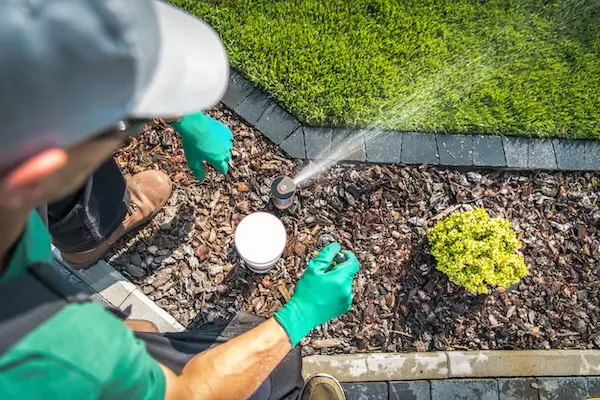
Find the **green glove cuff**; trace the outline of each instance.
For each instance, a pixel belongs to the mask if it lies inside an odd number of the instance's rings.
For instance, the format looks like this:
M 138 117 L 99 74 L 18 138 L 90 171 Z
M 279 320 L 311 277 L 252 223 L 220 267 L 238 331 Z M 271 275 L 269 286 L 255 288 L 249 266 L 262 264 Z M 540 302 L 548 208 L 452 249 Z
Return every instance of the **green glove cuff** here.
M 291 298 L 290 302 L 286 303 L 280 310 L 273 314 L 276 321 L 280 324 L 287 334 L 291 342 L 292 348 L 296 347 L 299 342 L 306 336 L 308 335 L 313 328 L 313 324 L 307 324 L 307 320 L 302 317 L 302 314 Z

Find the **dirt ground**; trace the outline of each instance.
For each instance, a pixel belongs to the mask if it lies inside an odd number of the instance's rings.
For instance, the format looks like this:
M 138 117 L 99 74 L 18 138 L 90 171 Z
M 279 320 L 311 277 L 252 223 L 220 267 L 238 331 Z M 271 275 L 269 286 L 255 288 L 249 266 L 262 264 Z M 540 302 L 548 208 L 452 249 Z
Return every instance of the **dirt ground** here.
M 334 239 L 356 253 L 363 266 L 354 283 L 354 305 L 349 313 L 314 330 L 303 342 L 305 355 L 334 353 L 491 349 L 600 348 L 599 310 L 597 305 L 600 291 L 600 209 L 599 205 L 600 173 L 525 173 L 498 171 L 456 170 L 432 167 L 356 165 L 337 165 L 299 189 L 300 208 L 293 215 L 282 218 L 289 234 L 284 257 L 268 275 L 255 275 L 244 268 L 233 248 L 234 229 L 244 215 L 269 208 L 269 183 L 279 174 L 294 175 L 304 164 L 289 160 L 257 132 L 243 124 L 225 108 L 216 108 L 210 113 L 228 124 L 235 134 L 233 165 L 225 177 L 210 170 L 202 183 L 189 174 L 178 140 L 170 128 L 158 122 L 122 149 L 115 157 L 128 174 L 151 168 L 166 171 L 174 181 L 174 193 L 166 207 L 147 227 L 121 241 L 108 260 L 185 326 L 193 327 L 240 310 L 269 317 L 291 295 L 309 257 Z M 487 295 L 470 295 L 437 271 L 426 242 L 426 229 L 450 213 L 481 206 L 510 220 L 520 236 L 529 274 L 518 284 L 507 290 L 496 288 Z

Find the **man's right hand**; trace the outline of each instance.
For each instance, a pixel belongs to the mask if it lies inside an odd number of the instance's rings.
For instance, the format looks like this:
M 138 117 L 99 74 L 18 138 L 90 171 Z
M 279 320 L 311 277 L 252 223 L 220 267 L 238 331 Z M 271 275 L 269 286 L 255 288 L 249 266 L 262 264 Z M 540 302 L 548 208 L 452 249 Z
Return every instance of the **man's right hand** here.
M 358 271 L 360 266 L 357 259 L 353 253 L 345 251 L 346 260 L 339 264 L 331 265 L 334 259 L 341 249 L 340 243 L 333 243 L 323 249 L 317 257 L 309 261 L 307 269 L 297 284 L 295 292 L 291 299 L 273 316 L 285 330 L 294 348 L 312 329 L 347 312 L 350 308 L 352 301 L 352 285 L 354 276 Z

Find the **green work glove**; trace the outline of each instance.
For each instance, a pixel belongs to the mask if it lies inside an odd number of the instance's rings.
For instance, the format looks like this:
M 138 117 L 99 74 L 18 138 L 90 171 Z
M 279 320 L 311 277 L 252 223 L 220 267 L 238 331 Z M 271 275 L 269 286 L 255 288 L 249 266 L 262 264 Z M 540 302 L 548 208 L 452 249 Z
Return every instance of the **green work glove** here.
M 360 265 L 354 254 L 347 251 L 343 252 L 347 260 L 332 267 L 332 261 L 341 248 L 340 244 L 333 243 L 323 249 L 316 258 L 309 261 L 307 269 L 297 284 L 295 292 L 291 299 L 278 311 L 273 316 L 287 333 L 293 348 L 314 328 L 345 313 L 350 309 L 352 301 L 352 285 L 354 275 L 358 272 Z
M 212 165 L 217 171 L 223 174 L 227 173 L 228 169 L 228 164 L 231 159 L 231 155 L 233 136 L 231 130 L 224 124 L 200 112 L 188 115 L 181 118 L 172 124 L 173 128 L 181 137 L 184 151 L 188 165 L 196 178 L 200 180 L 204 180 L 205 174 L 203 163 L 205 161 Z

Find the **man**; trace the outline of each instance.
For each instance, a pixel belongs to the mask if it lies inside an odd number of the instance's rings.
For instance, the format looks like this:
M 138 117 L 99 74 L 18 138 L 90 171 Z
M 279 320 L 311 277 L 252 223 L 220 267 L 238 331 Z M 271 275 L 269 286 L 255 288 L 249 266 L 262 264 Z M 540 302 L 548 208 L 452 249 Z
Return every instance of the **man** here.
M 28 275 L 44 275 L 44 266 L 33 264 L 51 262 L 50 237 L 34 208 L 64 198 L 82 185 L 127 137 L 139 131 L 148 117 L 158 116 L 170 118 L 204 109 L 218 101 L 227 83 L 227 61 L 220 41 L 205 24 L 171 6 L 153 0 L 54 0 L 50 1 L 10 0 L 0 3 L 0 49 L 3 59 L 0 70 L 0 114 L 4 123 L 0 141 L 0 294 L 15 294 L 0 301 L 0 314 L 24 299 L 32 303 L 39 293 L 20 293 L 18 283 Z M 241 313 L 224 326 L 210 326 L 205 330 L 168 335 L 137 334 L 141 341 L 117 318 L 98 305 L 75 296 L 40 323 L 33 325 L 29 311 L 0 321 L 0 327 L 19 326 L 0 336 L 0 398 L 38 399 L 205 399 L 280 398 L 289 394 L 280 388 L 282 360 L 313 328 L 348 311 L 352 301 L 352 280 L 359 267 L 353 253 L 345 252 L 347 262 L 331 265 L 341 246 L 332 243 L 310 262 L 304 276 L 298 281 L 294 295 L 273 317 L 259 324 Z M 307 382 L 302 399 L 344 399 L 337 381 L 322 375 Z M 219 333 L 209 349 L 196 355 L 192 351 L 208 347 L 204 335 L 214 328 Z M 232 338 L 251 323 L 258 326 Z M 10 346 L 3 345 L 17 337 Z M 52 286 L 44 289 L 52 294 Z

